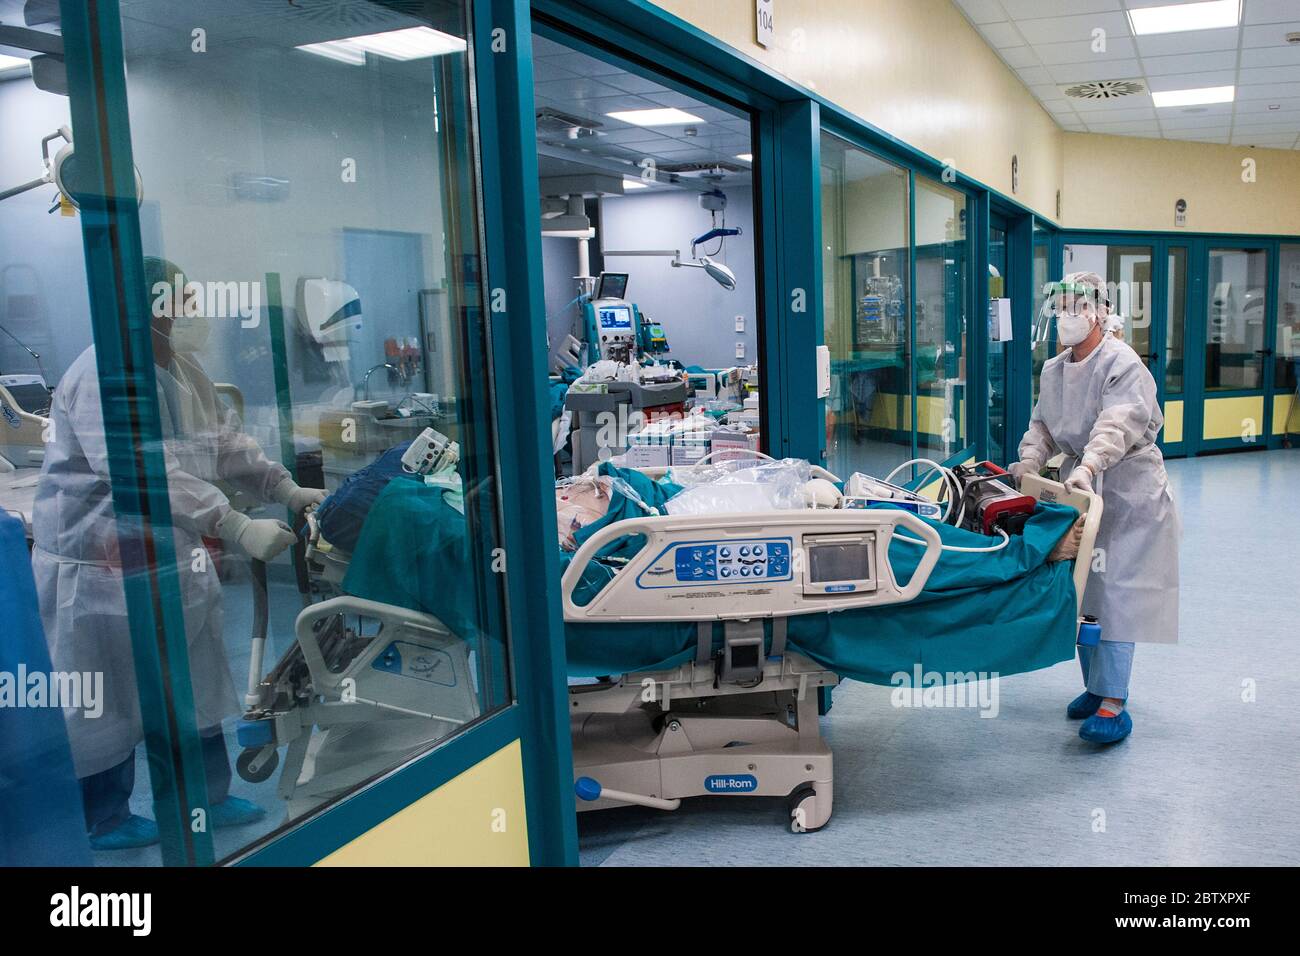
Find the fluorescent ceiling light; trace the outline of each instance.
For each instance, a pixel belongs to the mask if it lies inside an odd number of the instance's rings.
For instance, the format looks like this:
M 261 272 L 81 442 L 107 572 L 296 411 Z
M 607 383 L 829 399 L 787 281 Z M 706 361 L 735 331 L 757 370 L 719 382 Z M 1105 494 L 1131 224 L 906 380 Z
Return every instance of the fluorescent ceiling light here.
M 352 65 L 364 65 L 367 53 L 398 61 L 406 61 L 437 56 L 467 50 L 466 40 L 423 26 L 298 46 L 297 49 Z
M 1233 102 L 1235 95 L 1235 86 L 1222 86 L 1205 88 L 1158 92 L 1151 92 L 1156 108 L 1189 106 Z
M 734 157 L 748 163 L 752 163 L 753 159 L 753 155 L 750 153 L 743 154 L 738 154 Z
M 1131 8 L 1127 11 L 1134 34 L 1138 36 L 1164 33 L 1234 27 L 1240 23 L 1241 0 L 1209 0 L 1209 2 L 1199 2 L 1139 8 Z
M 609 112 L 604 114 L 619 121 L 642 127 L 680 125 L 705 122 L 702 118 L 676 108 L 652 108 L 648 109 Z
M 623 181 L 623 186 L 624 190 L 648 188 L 648 183 L 635 179 L 625 179 Z
M 5 71 L 16 68 L 29 66 L 29 59 L 0 54 L 0 71 Z

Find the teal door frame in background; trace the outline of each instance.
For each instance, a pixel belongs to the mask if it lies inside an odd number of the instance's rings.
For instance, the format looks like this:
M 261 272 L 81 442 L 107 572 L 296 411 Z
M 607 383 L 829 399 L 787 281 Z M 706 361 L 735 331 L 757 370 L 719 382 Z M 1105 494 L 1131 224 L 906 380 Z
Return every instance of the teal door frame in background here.
M 1280 246 L 1300 242 L 1296 236 L 1197 232 L 1106 230 L 1061 230 L 1056 238 L 1062 249 L 1069 244 L 1151 246 L 1153 250 L 1152 347 L 1160 353 L 1156 378 L 1160 401 L 1181 401 L 1183 414 L 1182 441 L 1166 444 L 1162 431 L 1159 443 L 1166 456 L 1193 455 L 1205 452 L 1283 447 L 1284 436 L 1273 434 L 1273 398 L 1276 391 L 1275 365 L 1280 269 Z M 1258 248 L 1268 251 L 1267 283 L 1264 316 L 1264 359 L 1261 389 L 1224 390 L 1208 397 L 1221 398 L 1252 396 L 1263 391 L 1263 412 L 1256 440 L 1252 442 L 1238 438 L 1204 439 L 1206 312 L 1208 304 L 1208 251 L 1217 248 Z M 1183 357 L 1183 392 L 1167 395 L 1167 315 L 1170 292 L 1167 273 L 1169 251 L 1176 248 L 1187 248 Z

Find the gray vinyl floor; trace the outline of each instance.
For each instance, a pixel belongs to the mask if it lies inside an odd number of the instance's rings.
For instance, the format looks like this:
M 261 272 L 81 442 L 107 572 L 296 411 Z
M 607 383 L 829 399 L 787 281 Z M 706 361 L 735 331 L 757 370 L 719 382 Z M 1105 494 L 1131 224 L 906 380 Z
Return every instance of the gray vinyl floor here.
M 1167 463 L 1182 518 L 1180 643 L 1176 646 L 1138 645 L 1129 704 L 1136 728 L 1130 739 L 1106 750 L 1081 742 L 1063 707 L 1082 687 L 1076 662 L 1000 681 L 998 717 L 982 719 L 976 709 L 903 709 L 891 707 L 888 688 L 851 683 L 842 684 L 822 728 L 835 753 L 834 816 L 821 833 L 794 835 L 785 828 L 785 801 L 737 797 L 697 797 L 671 813 L 628 808 L 579 815 L 580 846 L 583 865 L 1060 865 L 1300 865 L 1300 829 L 1293 806 L 1300 789 L 1300 671 L 1295 658 L 1300 628 L 1300 450 L 1232 454 Z

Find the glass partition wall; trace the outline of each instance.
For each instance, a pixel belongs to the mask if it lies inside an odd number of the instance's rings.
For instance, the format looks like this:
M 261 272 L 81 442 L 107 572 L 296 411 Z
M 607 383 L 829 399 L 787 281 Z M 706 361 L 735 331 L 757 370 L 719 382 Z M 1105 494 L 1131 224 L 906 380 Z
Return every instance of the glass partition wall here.
M 467 3 L 434 1 L 405 11 L 361 0 L 320 10 L 248 3 L 217 16 L 200 0 L 141 0 L 121 7 L 127 117 L 137 174 L 142 259 L 119 267 L 138 326 L 126 334 L 91 318 L 83 288 L 48 283 L 37 265 L 60 258 L 70 277 L 87 273 L 65 232 L 77 229 L 78 183 L 0 204 L 0 236 L 53 200 L 65 215 L 44 218 L 23 244 L 3 242 L 4 312 L 50 359 L 37 373 L 54 391 L 29 411 L 52 439 L 18 456 L 34 487 L 33 565 L 52 668 L 103 677 L 99 714 L 65 708 L 66 782 L 81 791 L 85 821 L 65 821 L 61 836 L 104 866 L 223 859 L 349 795 L 509 703 L 502 574 L 491 573 L 500 538 L 499 497 L 482 256 Z M 68 125 L 68 101 L 21 79 L 4 84 L 0 139 L 20 138 L 38 156 L 41 131 Z M 423 430 L 432 428 L 438 457 L 429 480 L 402 473 L 400 459 Z M 148 396 L 129 418 L 117 398 L 124 378 Z M 152 494 L 147 519 L 122 510 Z M 158 589 L 160 620 L 150 620 L 147 589 Z M 132 479 L 133 448 L 144 449 L 142 478 Z M 42 118 L 36 129 L 4 127 L 33 114 Z
M 821 134 L 821 180 L 824 340 L 831 353 L 831 394 L 826 404 L 827 467 L 842 478 L 858 470 L 882 477 L 911 456 L 910 317 L 909 203 L 907 170 L 885 162 L 831 134 Z

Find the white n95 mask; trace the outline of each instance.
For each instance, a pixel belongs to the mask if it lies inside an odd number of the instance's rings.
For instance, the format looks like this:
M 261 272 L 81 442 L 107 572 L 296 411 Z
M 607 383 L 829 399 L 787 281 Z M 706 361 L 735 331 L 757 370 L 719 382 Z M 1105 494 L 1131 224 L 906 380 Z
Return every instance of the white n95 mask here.
M 180 353 L 192 353 L 202 351 L 208 341 L 211 329 L 209 320 L 202 316 L 182 316 L 174 319 L 169 336 L 169 341 L 172 351 Z
M 1066 346 L 1074 346 L 1085 340 L 1091 331 L 1094 321 L 1092 316 L 1087 314 L 1073 314 L 1064 312 L 1057 315 L 1056 319 L 1057 337 L 1059 342 Z

